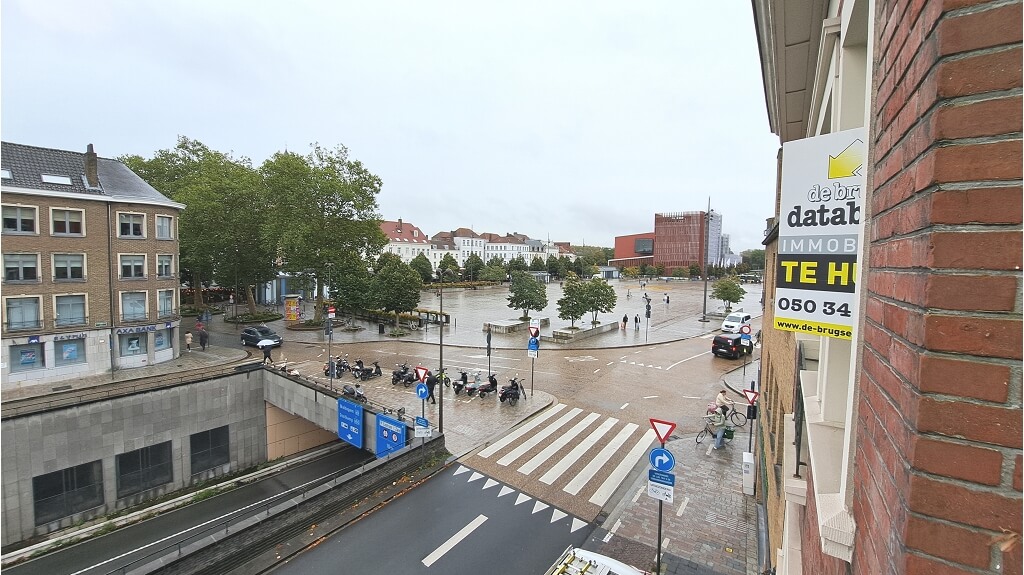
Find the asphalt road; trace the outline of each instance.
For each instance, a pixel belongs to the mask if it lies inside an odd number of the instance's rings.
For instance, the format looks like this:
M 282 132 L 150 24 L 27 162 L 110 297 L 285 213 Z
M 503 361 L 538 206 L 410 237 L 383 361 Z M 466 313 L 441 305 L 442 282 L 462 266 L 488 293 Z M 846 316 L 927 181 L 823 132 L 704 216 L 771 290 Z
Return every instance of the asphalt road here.
M 544 572 L 567 546 L 582 544 L 592 529 L 590 525 L 504 485 L 458 465 L 454 465 L 371 515 L 282 564 L 272 572 L 278 575 L 317 573 L 404 574 L 486 573 L 490 575 L 519 575 Z
M 27 562 L 3 569 L 9 575 L 105 574 L 153 551 L 182 539 L 175 534 L 304 483 L 353 466 L 373 457 L 367 453 L 353 448 L 344 448 L 325 456 L 246 486 L 150 519 L 132 528 L 120 530 L 70 546 Z M 139 548 L 168 537 L 166 541 L 144 550 Z

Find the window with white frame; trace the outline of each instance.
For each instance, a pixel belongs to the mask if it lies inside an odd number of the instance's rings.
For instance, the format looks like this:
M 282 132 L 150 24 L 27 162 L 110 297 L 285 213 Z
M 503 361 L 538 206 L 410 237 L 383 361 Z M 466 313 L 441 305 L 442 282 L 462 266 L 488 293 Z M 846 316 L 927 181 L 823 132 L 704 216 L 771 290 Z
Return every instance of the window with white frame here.
M 37 231 L 36 222 L 37 209 L 35 207 L 17 206 L 3 206 L 2 210 L 3 228 L 3 233 L 34 233 Z
M 52 254 L 53 268 L 53 277 L 55 281 L 85 280 L 84 272 L 85 258 L 85 254 Z
M 135 321 L 147 319 L 147 292 L 121 292 L 121 305 L 122 319 L 125 321 Z
M 62 209 L 51 209 L 51 233 L 54 235 L 72 235 L 79 236 L 84 235 L 84 210 Z
M 41 306 L 39 297 L 10 297 L 5 299 L 6 323 L 6 330 L 40 329 L 42 325 Z
M 5 273 L 4 278 L 5 282 L 35 282 L 39 280 L 38 267 L 38 254 L 3 254 Z
M 157 276 L 163 278 L 169 278 L 173 277 L 173 255 L 157 255 Z
M 55 325 L 59 327 L 79 325 L 83 325 L 87 323 L 86 314 L 86 296 L 83 294 L 75 294 L 73 295 L 59 295 L 55 297 L 55 308 L 56 312 Z
M 120 261 L 121 279 L 136 279 L 145 278 L 145 272 L 146 256 L 143 254 L 123 254 L 119 256 Z
M 145 215 L 136 213 L 118 213 L 118 236 L 122 238 L 145 238 Z
M 157 215 L 155 218 L 156 222 L 156 238 L 168 240 L 173 238 L 173 218 L 170 216 Z
M 158 290 L 158 317 L 167 317 L 172 315 L 174 311 L 174 290 Z

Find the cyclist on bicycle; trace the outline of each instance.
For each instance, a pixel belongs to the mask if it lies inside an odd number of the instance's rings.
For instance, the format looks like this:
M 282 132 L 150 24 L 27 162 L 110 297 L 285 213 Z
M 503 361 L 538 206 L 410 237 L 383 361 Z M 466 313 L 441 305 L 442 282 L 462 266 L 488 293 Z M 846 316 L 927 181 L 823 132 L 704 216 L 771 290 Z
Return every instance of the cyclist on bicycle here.
M 726 429 L 726 420 L 724 415 L 716 411 L 703 417 L 707 422 L 711 432 L 713 432 L 715 437 L 714 449 L 721 449 L 724 445 L 724 437 Z
M 735 405 L 735 402 L 727 397 L 727 392 L 724 388 L 715 398 L 715 404 L 722 413 L 723 417 L 728 415 L 731 406 Z

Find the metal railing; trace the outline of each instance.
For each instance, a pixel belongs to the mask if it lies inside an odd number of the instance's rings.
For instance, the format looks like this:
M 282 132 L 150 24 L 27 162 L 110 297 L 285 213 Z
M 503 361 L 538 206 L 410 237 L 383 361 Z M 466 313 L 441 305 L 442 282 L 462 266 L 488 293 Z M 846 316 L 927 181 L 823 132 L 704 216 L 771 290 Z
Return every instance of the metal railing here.
M 133 313 L 125 314 L 121 314 L 120 319 L 121 323 L 144 322 L 149 320 L 150 312 L 148 311 Z
M 42 329 L 42 320 L 40 319 L 15 321 L 8 319 L 5 326 L 7 331 L 35 329 Z
M 85 326 L 89 325 L 89 316 L 73 316 L 71 317 L 58 317 L 53 320 L 53 328 L 59 328 L 70 327 Z

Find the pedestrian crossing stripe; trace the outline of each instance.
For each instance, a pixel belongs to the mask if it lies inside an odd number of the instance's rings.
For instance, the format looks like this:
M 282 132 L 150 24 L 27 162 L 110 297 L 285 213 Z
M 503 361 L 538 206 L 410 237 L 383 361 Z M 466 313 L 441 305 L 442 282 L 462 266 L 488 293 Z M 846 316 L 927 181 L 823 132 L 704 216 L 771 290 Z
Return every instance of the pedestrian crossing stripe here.
M 518 472 L 524 474 L 528 475 L 537 469 L 536 468 L 566 445 L 584 430 L 600 416 L 598 413 L 591 413 L 575 425 L 575 426 L 552 442 L 543 450 L 526 463 L 519 467 Z
M 572 495 L 577 495 L 584 485 L 590 481 L 600 468 L 604 466 L 611 457 L 628 438 L 639 426 L 634 423 L 629 423 L 588 463 L 586 467 L 563 488 L 564 491 Z
M 583 454 L 612 428 L 619 421 L 617 418 L 609 417 L 582 442 L 578 444 L 554 466 L 540 478 L 540 482 L 550 485 L 556 480 L 578 460 Z
M 487 458 L 511 443 L 559 412 L 567 406 L 565 404 L 559 403 L 554 406 L 550 409 L 543 412 L 527 423 L 501 439 L 477 454 L 481 457 Z
M 574 408 L 544 429 L 534 435 L 528 440 L 523 442 L 508 454 L 497 461 L 499 465 L 506 466 L 513 462 L 581 413 L 582 409 L 578 408 Z

